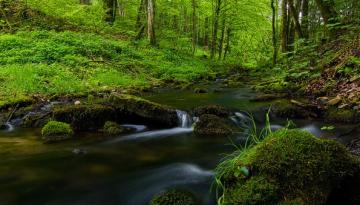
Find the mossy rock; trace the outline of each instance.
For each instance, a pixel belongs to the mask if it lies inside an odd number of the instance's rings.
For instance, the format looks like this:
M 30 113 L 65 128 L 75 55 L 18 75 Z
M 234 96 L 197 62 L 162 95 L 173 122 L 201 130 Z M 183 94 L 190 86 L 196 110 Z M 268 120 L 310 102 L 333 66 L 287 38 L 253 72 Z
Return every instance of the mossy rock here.
M 176 110 L 166 106 L 146 100 L 142 98 L 130 95 L 118 94 L 112 94 L 109 100 L 110 105 L 116 110 L 116 112 L 126 116 L 126 120 L 127 119 L 131 121 L 143 123 L 161 127 L 174 127 L 178 125 L 178 119 Z
M 122 134 L 130 131 L 129 129 L 122 127 L 122 126 L 115 122 L 109 121 L 108 121 L 104 124 L 103 131 L 104 133 L 111 136 Z
M 341 123 L 355 123 L 356 121 L 356 111 L 354 110 L 344 109 L 332 108 L 328 110 L 327 109 L 325 116 L 325 120 L 326 122 Z
M 311 111 L 307 110 L 302 107 L 295 105 L 288 100 L 280 100 L 275 102 L 272 108 L 272 112 L 278 117 L 287 118 L 300 119 L 304 119 L 313 117 L 317 117 L 317 114 Z
M 72 137 L 73 133 L 73 131 L 70 125 L 66 123 L 62 122 L 54 121 L 50 121 L 43 127 L 41 132 L 42 132 L 43 139 L 44 139 L 46 143 L 50 143 L 67 140 L 68 139 Z
M 30 105 L 34 103 L 34 99 L 30 97 L 24 96 L 18 96 L 14 97 L 9 97 L 4 99 L 0 99 L 0 110 L 2 110 L 17 106 L 20 107 L 22 107 Z
M 75 105 L 59 106 L 54 108 L 53 113 L 53 118 L 58 121 L 69 123 L 76 130 L 96 130 L 102 127 L 106 121 L 116 120 L 116 115 L 115 111 L 112 107 L 98 104 L 91 104 L 89 105 Z
M 217 167 L 216 174 L 226 188 L 225 193 L 225 204 L 301 204 L 314 205 L 327 204 L 329 199 L 333 198 L 335 194 L 339 200 L 344 193 L 335 190 L 346 189 L 344 181 L 348 180 L 359 174 L 359 160 L 350 154 L 343 145 L 335 141 L 319 139 L 307 132 L 296 129 L 289 130 L 283 129 L 273 133 L 258 144 L 240 153 L 234 155 L 234 157 L 223 162 Z M 251 178 L 243 177 L 239 172 L 240 167 L 248 167 L 251 171 Z M 360 183 L 354 180 L 352 186 L 359 187 Z M 348 199 L 350 205 L 354 199 Z
M 217 105 L 205 105 L 207 106 L 203 106 L 195 108 L 193 112 L 194 112 L 194 115 L 199 117 L 205 114 L 208 114 L 215 115 L 219 117 L 224 118 L 229 117 L 230 113 L 230 112 L 227 108 Z
M 150 205 L 198 205 L 198 203 L 196 197 L 191 192 L 183 190 L 176 189 L 172 189 L 159 194 L 155 195 L 150 202 Z
M 194 129 L 194 133 L 198 136 L 207 137 L 215 136 L 219 137 L 223 136 L 224 137 L 231 135 L 233 132 L 232 127 L 223 119 L 215 115 L 207 114 L 200 116 L 199 120 L 195 125 Z

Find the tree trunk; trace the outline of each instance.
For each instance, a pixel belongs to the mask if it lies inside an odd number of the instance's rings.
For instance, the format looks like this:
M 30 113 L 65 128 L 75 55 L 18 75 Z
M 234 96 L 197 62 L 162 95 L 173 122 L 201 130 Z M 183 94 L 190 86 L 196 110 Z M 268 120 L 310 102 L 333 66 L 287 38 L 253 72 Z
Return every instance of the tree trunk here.
M 104 7 L 106 12 L 105 13 L 105 21 L 109 23 L 109 24 L 113 24 L 115 22 L 116 16 L 117 4 L 117 0 L 104 0 Z
M 196 25 L 197 27 L 196 20 L 196 1 L 194 0 L 192 0 L 192 54 L 194 55 L 196 51 L 197 37 L 197 29 Z
M 222 22 L 221 35 L 219 42 L 219 45 L 218 52 L 219 50 L 218 59 L 221 60 L 222 56 L 223 47 L 225 35 L 225 29 L 226 25 L 225 25 L 226 23 L 225 18 L 226 20 L 226 16 L 223 16 Z
M 304 38 L 307 39 L 309 38 L 309 0 L 302 0 L 302 18 L 301 27 L 303 35 Z
M 218 26 L 219 22 L 219 18 L 221 7 L 222 0 L 216 0 L 216 4 L 214 13 L 213 26 L 212 40 L 211 45 L 211 59 L 213 59 L 215 57 L 217 41 Z
M 277 45 L 276 28 L 276 10 L 275 1 L 273 0 L 271 0 L 272 17 L 272 33 L 273 49 L 273 65 L 274 67 L 277 63 Z
M 292 16 L 294 22 L 296 33 L 297 33 L 299 38 L 303 38 L 303 34 L 302 32 L 300 23 L 299 18 L 299 13 L 297 9 L 296 9 L 294 4 L 294 0 L 288 0 L 289 2 L 289 6 L 290 12 Z
M 288 16 L 288 10 L 287 6 L 288 4 L 287 0 L 283 0 L 282 3 L 282 17 L 281 34 L 281 42 L 282 52 L 285 53 L 287 52 L 288 42 L 287 43 L 289 27 Z
M 205 20 L 205 24 L 204 28 L 205 26 L 204 33 L 204 47 L 207 51 L 209 48 L 209 31 L 210 33 L 209 28 L 209 17 L 206 17 Z
M 227 35 L 226 42 L 226 47 L 225 45 L 223 60 L 225 60 L 227 55 L 230 51 L 230 43 L 231 33 L 231 29 L 229 28 L 227 28 L 226 37 Z
M 144 23 L 144 21 L 143 23 L 144 16 L 146 13 L 146 3 L 148 3 L 144 0 L 141 0 L 138 9 L 137 15 L 135 28 L 137 29 L 141 28 Z
M 148 0 L 148 34 L 149 41 L 151 46 L 156 46 L 156 42 L 155 27 L 155 0 Z

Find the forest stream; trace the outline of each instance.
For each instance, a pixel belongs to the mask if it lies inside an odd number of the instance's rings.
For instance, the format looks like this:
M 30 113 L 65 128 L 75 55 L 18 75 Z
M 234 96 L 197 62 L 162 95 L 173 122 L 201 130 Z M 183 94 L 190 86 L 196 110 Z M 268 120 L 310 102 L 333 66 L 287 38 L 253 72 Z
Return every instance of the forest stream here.
M 231 138 L 199 138 L 194 135 L 192 125 L 196 120 L 185 111 L 201 105 L 217 104 L 229 108 L 233 111 L 231 118 L 234 123 L 240 124 L 247 119 L 246 112 L 252 113 L 258 125 L 263 126 L 269 103 L 249 102 L 256 93 L 247 88 L 228 88 L 219 93 L 214 92 L 199 94 L 189 91 L 183 91 L 167 89 L 143 95 L 146 99 L 178 109 L 179 126 L 175 128 L 163 129 L 152 129 L 145 125 L 124 124 L 123 126 L 134 128 L 132 133 L 111 138 L 104 141 L 96 142 L 86 140 L 97 138 L 98 133 L 81 133 L 76 139 L 57 144 L 46 145 L 39 141 L 40 130 L 14 127 L 9 124 L 7 130 L 1 131 L 0 136 L 1 149 L 0 154 L 2 159 L 0 167 L 0 200 L 2 205 L 24 204 L 31 205 L 94 205 L 98 204 L 115 205 L 146 205 L 154 194 L 166 189 L 175 187 L 190 190 L 206 205 L 216 204 L 214 193 L 210 191 L 214 175 L 213 170 L 222 158 L 236 149 L 231 143 L 240 144 L 244 142 L 244 134 L 237 133 Z M 318 137 L 339 136 L 351 129 L 351 125 L 335 126 L 334 130 L 321 130 L 326 124 L 320 121 L 294 120 L 295 124 L 300 128 L 310 132 Z M 287 123 L 287 119 L 271 117 L 271 128 L 275 130 L 281 128 Z M 339 138 L 340 142 L 347 143 L 347 138 Z

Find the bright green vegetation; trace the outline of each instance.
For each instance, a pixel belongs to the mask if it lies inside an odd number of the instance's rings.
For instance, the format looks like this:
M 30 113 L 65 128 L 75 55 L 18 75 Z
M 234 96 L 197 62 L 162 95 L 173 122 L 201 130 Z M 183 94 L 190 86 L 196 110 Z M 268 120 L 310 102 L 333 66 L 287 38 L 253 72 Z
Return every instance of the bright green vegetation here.
M 41 132 L 42 132 L 42 136 L 45 138 L 53 136 L 57 136 L 62 135 L 72 136 L 73 135 L 73 131 L 69 124 L 61 122 L 55 121 L 49 121 L 43 128 Z
M 237 153 L 220 164 L 216 170 L 216 178 L 222 190 L 223 195 L 219 198 L 219 204 L 306 204 L 325 204 L 330 197 L 334 197 L 333 194 L 338 198 L 345 197 L 346 192 L 341 192 L 342 189 L 346 190 L 349 187 L 344 187 L 338 188 L 355 175 L 359 174 L 359 160 L 354 157 L 348 152 L 344 146 L 335 141 L 318 139 L 306 132 L 295 129 L 291 130 L 287 129 L 282 129 L 271 134 L 262 141 L 255 145 Z M 250 176 L 245 176 L 241 170 L 244 166 L 250 170 Z M 357 196 L 355 195 L 349 195 L 347 200 L 353 203 Z M 353 188 L 359 186 L 352 184 Z M 354 181 L 355 184 L 359 182 Z
M 152 48 L 141 48 L 130 45 L 125 41 L 105 38 L 95 34 L 86 33 L 64 32 L 59 33 L 51 31 L 37 31 L 33 32 L 19 32 L 15 35 L 0 35 L 0 62 L 1 66 L 0 73 L 1 95 L 8 95 L 16 93 L 23 94 L 61 94 L 94 91 L 109 90 L 120 87 L 146 87 L 160 80 L 176 79 L 180 81 L 186 81 L 193 80 L 209 72 L 204 62 L 184 56 L 180 56 L 170 50 L 160 50 Z
M 184 190 L 180 190 L 174 189 L 173 190 L 169 190 L 159 194 L 155 195 L 152 199 L 150 203 L 150 205 L 196 205 L 198 204 L 196 199 L 194 195 L 190 192 Z

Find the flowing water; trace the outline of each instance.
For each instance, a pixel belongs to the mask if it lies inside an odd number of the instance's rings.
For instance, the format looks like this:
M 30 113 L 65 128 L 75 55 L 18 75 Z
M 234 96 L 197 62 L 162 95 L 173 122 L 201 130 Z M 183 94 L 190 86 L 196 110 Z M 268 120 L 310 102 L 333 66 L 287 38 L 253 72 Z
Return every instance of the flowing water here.
M 221 93 L 195 94 L 191 92 L 167 90 L 145 96 L 149 100 L 172 106 L 178 109 L 179 126 L 171 129 L 152 130 L 145 125 L 135 125 L 129 124 L 123 125 L 135 129 L 133 133 L 104 140 L 98 133 L 80 133 L 75 140 L 64 142 L 59 144 L 45 145 L 41 143 L 39 130 L 14 128 L 11 124 L 7 124 L 7 130 L 0 131 L 0 205 L 15 205 L 19 204 L 32 205 L 131 205 L 146 205 L 153 195 L 164 190 L 175 187 L 185 188 L 194 192 L 204 205 L 210 205 L 215 204 L 214 195 L 209 191 L 213 178 L 213 170 L 226 153 L 231 153 L 234 149 L 228 138 L 199 138 L 193 135 L 192 123 L 197 120 L 189 116 L 185 111 L 201 105 L 212 104 L 218 104 L 232 108 L 235 112 L 231 119 L 239 125 L 248 118 L 242 111 L 252 111 L 260 126 L 263 122 L 266 109 L 259 109 L 265 104 L 259 103 L 250 103 L 249 99 L 255 94 L 248 89 L 225 89 Z M 320 129 L 325 123 L 300 120 L 295 122 L 302 128 L 318 136 L 336 136 L 342 129 L 347 130 L 346 126 L 340 127 L 330 133 Z M 286 119 L 273 119 L 272 130 L 280 129 L 286 123 Z

